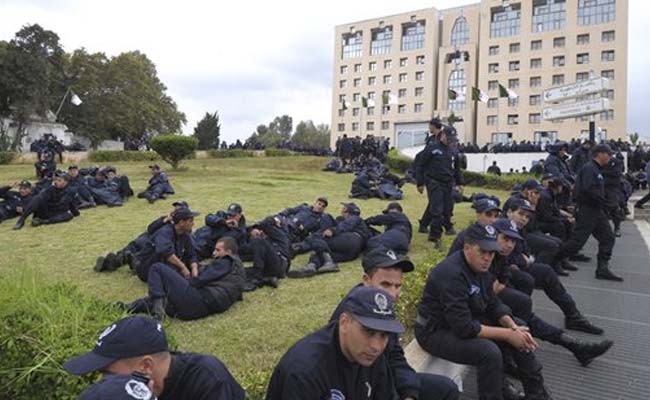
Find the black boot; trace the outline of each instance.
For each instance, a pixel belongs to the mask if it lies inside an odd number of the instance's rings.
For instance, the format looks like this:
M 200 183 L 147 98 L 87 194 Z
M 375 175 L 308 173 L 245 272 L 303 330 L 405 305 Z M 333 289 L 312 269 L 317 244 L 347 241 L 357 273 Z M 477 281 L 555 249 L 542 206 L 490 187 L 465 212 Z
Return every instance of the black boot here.
M 118 256 L 114 253 L 110 252 L 112 253 L 107 254 L 104 261 L 103 271 L 106 271 L 111 272 L 116 270 L 122 265 L 119 261 Z
M 507 377 L 503 377 L 502 392 L 503 396 L 503 400 L 525 400 L 525 394 L 514 385 Z
M 105 270 L 104 263 L 105 265 L 105 257 L 101 256 L 97 258 L 96 263 L 93 269 L 97 272 L 101 272 Z
M 147 296 L 142 298 L 138 299 L 131 303 L 126 306 L 126 311 L 133 314 L 138 313 L 149 313 L 152 307 L 151 300 Z
M 578 269 L 579 268 L 572 264 L 571 264 L 568 259 L 565 259 L 561 261 L 562 268 L 565 270 L 570 271 L 577 271 Z
M 441 239 L 430 238 L 429 240 L 433 242 L 433 246 L 434 250 L 441 252 L 444 252 L 444 247 L 442 243 Z
M 265 277 L 261 279 L 259 287 L 260 286 L 268 286 L 272 288 L 278 288 L 279 284 L 279 279 L 276 277 Z
M 304 267 L 300 269 L 296 270 L 290 270 L 287 274 L 288 278 L 298 279 L 303 278 L 307 278 L 315 276 L 317 272 L 316 271 L 317 267 L 315 263 L 311 262 Z
M 570 257 L 569 258 L 570 261 L 584 262 L 588 262 L 591 261 L 591 257 L 589 257 L 581 253 L 579 253 L 575 255 Z
M 604 260 L 598 260 L 597 268 L 595 274 L 596 279 L 616 281 L 622 282 L 623 278 L 616 275 L 609 269 L 608 261 Z
M 576 315 L 570 316 L 565 317 L 565 328 L 567 329 L 574 330 L 597 335 L 601 335 L 605 332 L 603 329 L 594 325 L 585 317 L 582 314 L 578 313 Z
M 558 276 L 569 276 L 569 274 L 563 267 L 561 262 L 558 262 L 552 267 Z
M 13 228 L 13 230 L 19 230 L 23 228 L 25 223 L 25 221 L 23 218 L 19 218 Z
M 247 279 L 242 287 L 242 291 L 246 292 L 250 292 L 255 290 L 261 285 L 261 281 L 259 279 L 253 278 L 249 278 L 251 279 Z
M 337 272 L 339 271 L 339 267 L 338 266 L 334 261 L 330 253 L 324 253 L 322 254 L 323 264 L 317 271 L 319 273 Z
M 153 318 L 160 322 L 164 321 L 165 315 L 165 302 L 164 298 L 156 298 L 151 300 L 151 314 Z
M 428 228 L 427 226 L 422 224 L 422 220 L 419 220 L 419 225 L 418 232 L 421 233 L 428 233 Z
M 610 340 L 604 340 L 600 342 L 584 342 L 564 333 L 560 337 L 558 344 L 564 347 L 573 353 L 573 354 L 583 367 L 585 367 L 591 363 L 594 359 L 608 351 L 613 346 L 614 342 Z

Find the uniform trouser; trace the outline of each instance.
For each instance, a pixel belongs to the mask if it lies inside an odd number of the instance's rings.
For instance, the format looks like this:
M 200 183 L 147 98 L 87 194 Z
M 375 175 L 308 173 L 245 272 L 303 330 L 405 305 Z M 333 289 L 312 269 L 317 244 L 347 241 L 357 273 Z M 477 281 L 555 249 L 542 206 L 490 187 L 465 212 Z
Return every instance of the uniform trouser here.
M 0 206 L 0 222 L 14 217 L 18 215 L 15 212 L 4 207 Z
M 445 183 L 431 180 L 426 183 L 428 202 L 428 208 L 430 213 L 431 219 L 429 231 L 429 236 L 434 239 L 439 239 L 442 233 L 443 226 L 449 228 L 446 218 L 450 218 L 453 203 L 452 192 L 452 183 Z
M 518 290 L 522 292 L 531 296 L 535 287 L 535 280 L 532 275 L 527 272 L 521 270 L 517 270 L 511 272 L 510 280 L 509 281 L 512 286 Z
M 532 335 L 540 339 L 553 343 L 557 343 L 563 330 L 554 326 L 549 324 L 540 318 L 536 316 L 532 310 L 532 300 L 530 296 L 516 289 L 509 287 L 505 287 L 498 295 L 502 302 L 510 307 L 515 316 L 525 321 L 529 328 Z
M 138 237 L 127 244 L 119 253 L 124 253 L 128 252 L 134 255 L 144 248 L 149 239 L 149 235 L 146 233 L 141 233 Z
M 643 205 L 649 201 L 650 201 L 650 190 L 646 195 L 636 202 L 636 205 L 642 206 Z
M 439 329 L 432 332 L 426 332 L 422 326 L 416 325 L 415 330 L 415 336 L 420 346 L 431 355 L 457 363 L 475 366 L 477 370 L 479 400 L 502 400 L 503 364 L 503 352 L 511 355 L 515 362 L 526 394 L 538 392 L 543 388 L 543 379 L 541 374 L 542 366 L 536 359 L 534 353 L 520 352 L 504 342 L 498 342 L 487 339 L 478 338 L 462 339 L 455 335 L 450 329 Z
M 555 258 L 560 250 L 560 246 L 561 241 L 556 240 L 552 237 L 539 233 L 532 232 L 526 236 L 526 242 L 538 262 L 545 263 L 545 264 L 554 265 Z
M 427 206 L 424 211 L 420 220 L 420 226 L 428 227 L 431 223 L 431 216 L 430 211 L 428 206 Z
M 524 271 L 534 278 L 535 287 L 543 290 L 549 299 L 557 305 L 567 317 L 578 315 L 577 307 L 574 300 L 561 283 L 556 273 L 549 265 L 541 263 L 533 263 Z M 513 286 L 530 296 L 533 293 L 522 287 L 518 287 L 515 279 Z M 517 274 L 513 272 L 513 277 Z
M 307 251 L 315 251 L 319 257 L 323 253 L 330 253 L 334 261 L 339 262 L 347 262 L 355 259 L 362 253 L 365 244 L 363 239 L 359 234 L 352 232 L 344 232 L 328 238 L 316 234 L 310 235 L 303 243 L 305 247 L 302 247 Z
M 557 256 L 557 261 L 577 254 L 587 241 L 590 235 L 594 236 L 598 242 L 598 252 L 597 259 L 603 261 L 609 261 L 611 257 L 613 248 L 615 243 L 615 238 L 605 212 L 601 209 L 589 206 L 580 205 L 576 217 L 576 226 L 573 234 L 568 241 L 563 244 Z
M 253 249 L 253 265 L 251 271 L 253 278 L 260 279 L 264 277 L 273 277 L 282 278 L 285 276 L 288 265 L 286 260 L 279 255 L 271 242 L 267 239 L 260 238 L 256 238 L 250 241 Z
M 416 373 L 420 382 L 420 387 L 418 399 L 421 400 L 457 400 L 459 397 L 459 393 L 457 385 L 450 379 L 445 376 L 425 373 Z
M 69 221 L 73 219 L 72 212 L 68 211 L 57 213 L 53 213 L 48 210 L 37 209 L 34 214 L 34 217 L 42 219 L 47 220 L 49 224 L 61 223 Z
M 210 313 L 201 296 L 199 290 L 191 286 L 188 281 L 173 268 L 163 263 L 155 263 L 150 269 L 148 278 L 149 296 L 153 299 L 166 299 L 165 311 L 170 316 L 185 320 L 191 320 L 201 318 L 210 314 Z
M 560 239 L 564 240 L 568 239 L 568 230 L 567 226 L 564 222 L 560 223 L 560 222 L 555 223 L 547 222 L 538 222 L 537 224 L 541 231 L 541 232 L 549 234 Z
M 367 249 L 371 250 L 382 245 L 389 249 L 401 254 L 406 254 L 409 249 L 409 237 L 403 232 L 396 229 L 389 229 L 383 233 L 369 239 L 367 243 Z
M 84 202 L 90 202 L 94 200 L 92 195 L 90 191 L 87 186 L 83 185 L 78 185 L 77 190 L 78 199 Z

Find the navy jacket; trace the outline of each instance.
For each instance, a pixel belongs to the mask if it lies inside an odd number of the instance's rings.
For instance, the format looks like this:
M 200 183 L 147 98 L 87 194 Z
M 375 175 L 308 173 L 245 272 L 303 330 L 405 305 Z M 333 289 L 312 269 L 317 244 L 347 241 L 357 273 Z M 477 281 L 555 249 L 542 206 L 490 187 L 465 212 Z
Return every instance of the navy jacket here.
M 604 183 L 604 179 L 602 174 L 600 165 L 592 160 L 584 165 L 577 177 L 575 189 L 577 196 L 577 201 L 578 205 L 602 209 L 605 203 Z
M 458 156 L 457 152 L 452 146 L 447 146 L 436 140 L 430 140 L 422 152 L 417 156 L 416 171 L 416 178 L 418 187 L 424 185 L 427 180 L 432 180 L 443 183 L 450 183 L 463 184 L 463 180 L 460 168 L 460 164 L 456 160 Z
M 19 192 L 10 190 L 10 186 L 7 186 L 0 188 L 0 198 L 4 200 L 0 202 L 0 207 L 4 208 L 12 215 L 17 214 L 16 208 L 21 206 L 24 210 L 33 198 L 33 194 L 31 192 L 28 196 L 22 197 Z
M 290 241 L 286 225 L 278 226 L 274 217 L 268 217 L 263 220 L 250 227 L 262 230 L 277 252 L 287 260 L 291 260 Z
M 149 179 L 148 184 L 146 191 L 152 191 L 156 186 L 161 185 L 162 187 L 162 193 L 173 194 L 175 193 L 168 179 L 167 175 L 164 172 L 154 175 Z
M 45 215 L 52 216 L 67 212 L 71 212 L 75 216 L 80 216 L 79 212 L 76 207 L 76 201 L 75 199 L 76 191 L 68 186 L 62 189 L 59 189 L 51 185 L 41 191 L 30 201 L 23 214 L 25 218 L 30 214 L 40 209 Z
M 337 217 L 336 221 L 337 223 L 335 227 L 329 228 L 333 231 L 334 235 L 336 235 L 347 232 L 352 232 L 356 233 L 360 235 L 365 242 L 367 240 L 374 235 L 372 231 L 361 217 L 356 215 L 351 215 L 346 218 L 341 217 Z
M 541 223 L 554 224 L 564 224 L 565 218 L 563 217 L 557 204 L 556 197 L 547 187 L 541 191 L 535 212 L 537 221 Z
M 197 230 L 192 235 L 196 251 L 200 257 L 205 258 L 210 257 L 218 240 L 222 237 L 229 236 L 235 239 L 240 245 L 245 242 L 247 237 L 246 228 L 246 220 L 243 214 L 237 227 L 229 227 L 226 223 L 228 217 L 225 211 L 218 211 L 214 213 L 207 214 L 205 218 L 205 225 Z
M 412 236 L 412 226 L 407 216 L 403 213 L 399 213 L 389 212 L 390 213 L 381 214 L 368 218 L 365 221 L 367 225 L 381 225 L 385 226 L 385 231 L 392 230 L 396 230 L 401 232 L 407 236 L 409 243 L 410 243 Z
M 138 269 L 138 276 L 146 282 L 149 269 L 154 263 L 161 262 L 165 262 L 169 256 L 175 255 L 189 268 L 190 264 L 198 261 L 197 257 L 190 234 L 177 235 L 173 224 L 166 224 L 156 231 L 151 237 L 142 250 L 137 253 L 136 257 L 139 262 Z
M 297 234 L 300 238 L 304 238 L 310 233 L 320 230 L 332 227 L 335 223 L 334 218 L 329 214 L 324 212 L 318 213 L 313 211 L 312 207 L 305 203 L 295 207 L 286 209 L 281 212 L 280 215 L 286 218 L 287 225 L 291 231 Z
M 232 303 L 242 299 L 242 288 L 244 285 L 246 277 L 245 271 L 242 263 L 238 256 L 225 256 L 213 260 L 204 268 L 200 269 L 198 276 L 191 278 L 189 282 L 191 286 L 197 288 L 200 292 L 208 308 L 211 304 L 221 305 L 221 295 L 224 291 Z
M 556 176 L 562 177 L 568 179 L 572 176 L 568 165 L 566 161 L 557 155 L 557 153 L 550 153 L 547 157 L 544 164 L 544 173 L 550 173 Z

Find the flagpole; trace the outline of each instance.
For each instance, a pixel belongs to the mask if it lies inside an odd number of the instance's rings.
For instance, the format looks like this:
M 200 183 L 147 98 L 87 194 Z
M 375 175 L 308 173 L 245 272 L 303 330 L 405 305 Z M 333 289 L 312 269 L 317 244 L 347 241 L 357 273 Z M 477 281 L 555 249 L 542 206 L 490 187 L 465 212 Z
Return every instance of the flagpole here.
M 55 114 L 55 122 L 57 118 L 58 120 L 58 116 L 61 110 L 65 100 L 69 93 L 71 89 L 71 87 L 68 87 L 63 97 L 57 110 Z

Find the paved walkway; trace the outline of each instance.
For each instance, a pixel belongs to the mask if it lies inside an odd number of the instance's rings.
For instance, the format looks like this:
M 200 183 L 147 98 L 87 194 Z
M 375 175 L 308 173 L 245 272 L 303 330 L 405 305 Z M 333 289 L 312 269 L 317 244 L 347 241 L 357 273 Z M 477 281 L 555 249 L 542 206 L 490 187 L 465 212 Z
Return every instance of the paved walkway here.
M 588 263 L 575 263 L 580 267 L 580 271 L 572 273 L 570 277 L 560 278 L 576 301 L 580 310 L 596 324 L 605 329 L 605 337 L 614 340 L 615 344 L 609 352 L 597 359 L 584 369 L 568 351 L 561 347 L 542 342 L 537 354 L 544 367 L 543 373 L 554 400 L 650 400 L 650 255 L 648 243 L 650 239 L 650 225 L 645 221 L 625 221 L 623 225 L 621 238 L 617 239 L 612 262 L 612 270 L 626 279 L 623 283 L 600 281 L 594 278 L 597 243 L 591 238 L 583 252 L 595 259 Z M 563 328 L 563 317 L 558 307 L 549 300 L 543 292 L 536 290 L 534 294 L 535 312 L 545 320 Z M 472 370 L 464 381 L 465 388 L 464 399 L 476 399 L 475 375 Z M 592 340 L 600 337 L 572 331 L 568 331 L 578 337 Z

